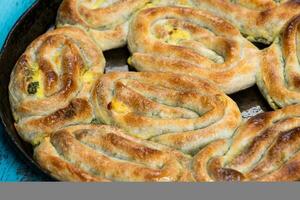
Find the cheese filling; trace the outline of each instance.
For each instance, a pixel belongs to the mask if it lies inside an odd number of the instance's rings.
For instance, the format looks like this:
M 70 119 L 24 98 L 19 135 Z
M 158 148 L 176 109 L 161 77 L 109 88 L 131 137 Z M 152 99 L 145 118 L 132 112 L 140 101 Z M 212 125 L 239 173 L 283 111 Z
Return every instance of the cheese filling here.
M 111 100 L 111 110 L 113 110 L 115 112 L 123 114 L 129 113 L 131 111 L 129 107 L 122 102 L 116 99 L 116 98 L 113 98 L 112 102 Z
M 95 73 L 92 72 L 92 71 L 88 71 L 85 73 L 84 74 L 82 78 L 83 82 L 90 83 L 94 81 L 95 77 Z
M 38 64 L 37 63 L 33 63 L 31 66 L 31 67 L 33 74 L 30 79 L 30 82 L 27 87 L 27 91 L 30 95 L 34 95 L 38 98 L 42 98 L 44 97 L 43 82 L 43 77 L 42 72 L 39 68 Z
M 191 39 L 191 35 L 188 31 L 181 29 L 172 26 L 167 24 L 168 25 L 164 25 L 164 28 L 167 32 L 168 30 L 168 35 L 166 39 L 165 37 L 165 41 L 170 44 L 178 44 L 180 41 L 185 40 L 189 40 Z

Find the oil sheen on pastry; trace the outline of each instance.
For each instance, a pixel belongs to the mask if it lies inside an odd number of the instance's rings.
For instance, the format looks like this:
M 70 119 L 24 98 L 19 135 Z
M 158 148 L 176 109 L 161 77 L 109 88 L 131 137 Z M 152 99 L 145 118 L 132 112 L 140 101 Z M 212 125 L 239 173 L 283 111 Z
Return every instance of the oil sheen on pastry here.
M 199 181 L 260 181 L 264 182 L 283 181 L 296 181 L 300 179 L 300 105 L 292 105 L 279 110 L 260 114 L 251 118 L 237 130 L 232 139 L 226 140 L 218 140 L 210 144 L 200 151 L 194 158 L 193 163 L 193 167 L 195 178 Z
M 103 123 L 117 126 L 129 134 L 136 137 L 149 140 L 166 145 L 184 152 L 192 154 L 200 148 L 209 143 L 217 139 L 231 137 L 241 120 L 241 115 L 236 103 L 223 93 L 207 82 L 193 77 L 169 73 L 139 72 L 128 72 L 126 73 L 117 72 L 106 74 L 102 76 L 96 85 L 93 97 L 93 102 L 97 116 Z
M 262 65 L 257 75 L 257 84 L 260 90 L 267 100 L 272 108 L 276 109 L 284 107 L 293 104 L 300 103 L 300 73 L 299 68 L 300 66 L 299 61 L 300 53 L 299 49 L 300 45 L 299 41 L 300 35 L 300 17 L 298 16 L 291 20 L 282 31 L 282 33 L 278 36 L 274 42 L 269 48 L 264 51 Z
M 60 180 L 78 182 L 97 182 L 110 181 L 143 182 L 149 181 L 154 182 L 189 181 L 194 181 L 192 175 L 188 169 L 188 164 L 190 160 L 189 156 L 183 154 L 158 144 L 142 140 L 126 135 L 119 129 L 103 125 L 75 125 L 59 130 L 46 139 L 38 146 L 34 149 L 34 157 L 43 169 L 47 170 L 50 174 Z
M 299 0 L 234 0 L 236 1 L 228 0 L 194 0 L 195 5 L 199 8 L 210 12 L 227 20 L 233 24 L 250 40 L 255 42 L 259 42 L 268 44 L 272 42 L 279 33 L 286 23 L 292 18 L 300 13 L 300 4 Z
M 133 66 L 139 71 L 150 71 L 171 72 L 179 74 L 193 76 L 207 80 L 217 85 L 220 89 L 226 93 L 233 93 L 251 86 L 255 83 L 255 74 L 259 66 L 260 60 L 260 55 L 258 49 L 241 35 L 238 29 L 222 19 L 203 11 L 184 7 L 160 7 L 156 8 L 151 8 L 140 11 L 133 20 L 130 26 L 128 41 L 128 45 L 130 50 L 133 55 L 129 60 L 129 64 Z
M 48 32 L 34 40 L 19 59 L 14 68 L 11 77 L 9 88 L 10 101 L 18 132 L 25 141 L 36 144 L 51 132 L 63 126 L 91 121 L 93 117 L 92 107 L 89 102 L 90 94 L 96 80 L 103 72 L 105 64 L 105 60 L 101 51 L 96 45 L 82 30 L 75 28 L 68 27 L 66 28 L 59 28 L 53 31 Z
M 57 23 L 58 26 L 64 26 L 68 25 L 77 26 L 82 28 L 95 40 L 102 50 L 107 50 L 123 46 L 127 43 L 128 26 L 129 20 L 132 15 L 137 11 L 145 6 L 151 0 L 64 0 L 62 3 L 58 12 Z

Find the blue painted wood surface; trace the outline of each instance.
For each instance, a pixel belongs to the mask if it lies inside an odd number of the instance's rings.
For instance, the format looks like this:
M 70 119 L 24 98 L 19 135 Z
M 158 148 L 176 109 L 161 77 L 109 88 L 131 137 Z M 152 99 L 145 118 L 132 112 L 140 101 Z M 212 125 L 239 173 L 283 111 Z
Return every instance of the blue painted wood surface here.
M 26 163 L 17 156 L 16 153 L 10 144 L 6 134 L 4 131 L 3 125 L 0 122 L 0 181 L 3 182 L 10 181 L 8 182 L 25 181 L 42 181 L 43 177 L 29 168 Z M 23 13 L 33 4 L 35 0 L 0 0 L 0 48 L 1 48 L 11 28 Z

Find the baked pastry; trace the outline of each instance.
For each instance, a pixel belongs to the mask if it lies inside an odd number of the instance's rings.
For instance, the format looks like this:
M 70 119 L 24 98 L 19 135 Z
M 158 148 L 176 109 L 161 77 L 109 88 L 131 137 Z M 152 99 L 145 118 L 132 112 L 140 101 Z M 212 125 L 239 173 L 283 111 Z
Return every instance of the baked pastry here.
M 236 1 L 228 0 L 194 0 L 194 4 L 199 8 L 210 12 L 222 18 L 227 20 L 236 26 L 243 33 L 245 37 L 254 42 L 258 42 L 268 44 L 270 44 L 279 33 L 285 24 L 292 18 L 300 13 L 300 4 L 299 0 L 283 0 L 279 1 L 269 0 L 234 0 Z
M 96 45 L 82 30 L 75 28 L 68 27 L 66 28 L 60 28 L 46 33 L 33 41 L 20 58 L 13 69 L 9 86 L 9 94 L 12 110 L 16 123 L 17 130 L 24 140 L 33 144 L 37 144 L 46 136 L 51 132 L 56 130 L 64 126 L 79 123 L 90 122 L 93 117 L 93 112 L 89 100 L 90 94 L 95 82 L 104 69 L 105 64 L 105 60 L 101 51 Z
M 264 51 L 264 53 L 261 67 L 257 75 L 257 84 L 260 90 L 269 103 L 272 108 L 276 109 L 284 107 L 293 104 L 300 103 L 300 93 L 299 89 L 300 83 L 299 60 L 299 49 L 298 39 L 300 35 L 300 16 L 297 16 L 288 23 L 281 33 L 270 47 Z
M 130 17 L 137 11 L 146 5 L 151 0 L 116 0 L 112 1 L 94 0 L 64 0 L 61 5 L 58 12 L 57 21 L 57 26 L 59 27 L 69 25 L 80 27 L 86 31 L 97 43 L 101 48 L 103 50 L 107 50 L 123 46 L 125 45 L 127 41 L 128 25 Z
M 9 96 L 16 128 L 22 138 L 33 145 L 35 159 L 42 168 L 58 180 L 80 182 L 99 182 L 111 181 L 142 182 L 243 181 L 291 181 L 300 179 L 300 103 L 298 95 L 299 80 L 298 59 L 298 33 L 300 18 L 300 1 L 247 0 L 115 0 L 111 1 L 95 0 L 63 0 L 58 12 L 57 21 L 57 29 L 49 31 L 32 42 L 17 62 L 12 72 L 9 87 Z M 234 101 L 224 93 L 230 94 L 252 86 L 257 78 L 257 86 L 274 109 L 285 107 L 280 110 L 260 114 L 242 123 L 239 109 Z M 132 55 L 127 62 L 141 72 L 114 72 L 103 75 L 105 60 L 102 51 L 124 46 L 127 42 Z M 253 42 L 273 43 L 270 47 L 260 51 L 241 34 Z
M 133 182 L 158 181 L 193 181 L 192 175 L 188 169 L 188 164 L 190 160 L 189 156 L 183 154 L 154 143 L 137 139 L 124 134 L 121 130 L 109 126 L 101 125 L 75 125 L 60 130 L 52 134 L 41 143 L 34 151 L 34 156 L 40 166 L 46 170 L 59 180 L 68 181 L 92 182 L 97 181 L 129 181 Z
M 209 143 L 217 139 L 231 137 L 241 120 L 241 116 L 237 105 L 229 97 L 207 82 L 196 78 L 168 73 L 140 72 L 129 72 L 125 73 L 116 72 L 103 75 L 96 85 L 93 95 L 93 105 L 95 109 L 95 114 L 102 123 L 117 126 L 129 134 L 142 139 L 146 139 L 169 146 L 176 149 L 182 150 L 183 152 L 192 154 L 200 148 Z
M 259 66 L 260 56 L 258 49 L 243 37 L 237 29 L 227 22 L 220 18 L 203 11 L 190 8 L 178 7 L 159 7 L 157 8 L 151 8 L 140 11 L 134 18 L 130 26 L 128 41 L 129 48 L 133 55 L 129 60 L 129 64 L 133 66 L 139 71 L 150 71 L 171 72 L 184 75 L 189 75 L 208 80 L 215 84 L 226 93 L 230 94 L 249 87 L 255 84 L 255 74 Z
M 219 140 L 212 143 L 203 149 L 194 157 L 193 166 L 195 177 L 198 181 L 287 181 L 295 181 L 300 179 L 300 105 L 294 105 L 272 112 L 262 113 L 250 119 L 237 130 L 232 139 L 226 140 Z

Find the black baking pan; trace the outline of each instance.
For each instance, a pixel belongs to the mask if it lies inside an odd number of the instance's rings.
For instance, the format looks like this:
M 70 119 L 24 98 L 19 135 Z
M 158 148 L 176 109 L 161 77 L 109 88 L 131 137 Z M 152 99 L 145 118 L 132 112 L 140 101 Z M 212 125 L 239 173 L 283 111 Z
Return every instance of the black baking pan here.
M 34 160 L 32 155 L 33 153 L 31 146 L 25 142 L 21 140 L 14 126 L 14 120 L 11 112 L 8 95 L 8 86 L 10 78 L 10 74 L 17 60 L 31 42 L 40 35 L 45 32 L 54 25 L 56 16 L 57 10 L 62 0 L 40 0 L 35 3 L 18 21 L 10 33 L 0 53 L 0 115 L 5 128 L 7 137 L 9 137 L 13 146 L 17 147 L 17 154 L 22 156 L 23 160 L 32 167 L 45 175 L 45 180 L 55 180 L 46 174 L 38 165 Z M 229 96 L 231 96 L 238 105 L 244 118 L 250 117 L 260 112 L 271 110 L 256 86 L 252 87 Z M 111 71 L 123 71 L 134 70 L 129 68 L 126 63 L 129 53 L 126 47 L 109 51 L 104 53 L 107 61 L 106 72 Z

